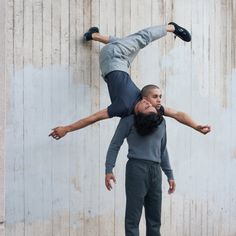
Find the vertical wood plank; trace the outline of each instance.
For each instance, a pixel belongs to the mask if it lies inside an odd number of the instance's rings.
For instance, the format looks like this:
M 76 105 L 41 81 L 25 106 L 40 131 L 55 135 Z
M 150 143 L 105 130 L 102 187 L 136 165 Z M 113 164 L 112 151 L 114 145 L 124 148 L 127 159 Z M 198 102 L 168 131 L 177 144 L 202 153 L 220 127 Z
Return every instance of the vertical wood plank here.
M 52 86 L 51 97 L 52 105 L 51 109 L 52 119 L 55 123 L 64 124 L 68 122 L 68 110 L 66 105 L 69 101 L 68 81 L 69 77 L 67 68 L 60 67 L 62 63 L 67 63 L 65 60 L 66 55 L 62 55 L 62 50 L 64 53 L 64 48 L 68 48 L 68 44 L 62 46 L 62 40 L 64 40 L 64 35 L 62 35 L 62 21 L 68 17 L 68 7 L 65 11 L 65 16 L 62 12 L 62 1 L 57 1 L 53 0 L 52 3 L 52 62 Z M 69 142 L 69 138 L 63 139 L 58 142 L 53 142 L 52 149 L 52 181 L 53 187 L 52 191 L 53 199 L 52 205 L 53 217 L 53 235 L 65 235 L 69 234 L 69 213 L 67 209 L 69 208 L 69 178 L 68 174 L 69 168 L 69 157 L 67 154 Z
M 86 96 L 89 96 L 87 92 L 89 89 L 89 87 L 85 87 L 83 83 L 85 66 L 84 65 L 83 54 L 85 49 L 83 44 L 82 37 L 84 29 L 84 5 L 83 1 L 71 1 L 70 4 L 70 73 L 70 88 L 75 88 L 71 91 L 74 91 L 73 95 L 74 105 L 72 114 L 74 114 L 74 119 L 72 115 L 72 120 L 77 120 L 87 115 L 87 109 L 84 109 L 84 106 L 89 107 L 88 102 L 89 98 L 86 99 Z M 80 236 L 84 235 L 84 203 L 86 198 L 84 196 L 84 185 L 85 185 L 83 177 L 84 177 L 85 167 L 84 162 L 86 150 L 85 145 L 85 135 L 89 131 L 85 129 L 79 131 L 72 137 L 71 144 L 74 148 L 70 150 L 70 157 L 71 155 L 70 164 L 70 183 L 71 187 L 70 194 L 70 235 Z
M 43 40 L 43 30 L 45 26 L 45 22 L 43 20 L 43 1 L 24 1 L 24 83 L 24 110 L 25 116 L 24 123 L 25 151 L 25 187 L 26 203 L 25 210 L 27 213 L 25 217 L 26 219 L 26 235 L 38 235 L 36 234 L 50 235 L 51 231 L 51 223 L 48 224 L 48 213 L 51 209 L 50 204 L 50 198 L 48 202 L 47 194 L 50 193 L 50 187 L 47 186 L 47 181 L 50 180 L 50 172 L 47 176 L 47 159 L 46 147 L 38 150 L 38 147 L 42 147 L 43 140 L 46 138 L 46 134 L 44 126 L 45 122 L 44 118 L 45 116 L 44 107 L 47 107 L 47 98 L 48 90 L 44 83 L 44 75 L 38 68 L 42 70 L 44 55 L 43 57 L 44 44 L 45 40 Z M 35 123 L 40 124 L 40 130 L 36 124 Z M 37 207 L 35 207 L 35 202 L 37 202 Z
M 170 198 L 169 205 L 170 210 L 167 221 L 169 226 L 166 229 L 170 235 L 178 234 L 176 235 L 183 235 L 185 231 L 188 231 L 188 222 L 184 222 L 182 217 L 179 217 L 183 211 L 184 217 L 189 217 L 189 209 L 185 204 L 189 204 L 187 198 L 178 194 L 178 190 L 186 180 L 182 174 L 184 169 L 188 169 L 189 161 L 191 150 L 191 129 L 188 129 L 172 119 L 167 119 L 168 145 L 171 163 L 172 164 L 177 184 L 177 192 Z M 166 105 L 179 111 L 183 111 L 191 115 L 191 104 L 187 98 L 191 99 L 191 85 L 191 62 L 192 60 L 191 55 L 192 43 L 186 43 L 177 37 L 175 40 L 173 33 L 168 33 L 166 38 L 167 44 L 166 56 L 170 61 L 165 62 L 170 67 L 166 67 L 166 71 L 167 71 L 165 84 L 166 96 Z M 169 10 L 166 19 L 166 23 L 173 21 L 186 28 L 191 32 L 191 3 L 188 1 L 179 1 L 177 5 L 174 1 L 169 7 Z M 175 151 L 176 141 L 179 137 L 182 141 L 178 145 L 178 149 Z M 167 184 L 164 195 L 167 200 L 169 197 L 167 194 L 168 185 Z M 179 162 L 176 158 L 178 156 L 183 159 Z M 187 176 L 192 174 L 190 173 L 186 173 Z M 174 216 L 178 216 L 176 221 Z
M 217 21 L 217 17 L 216 6 L 217 2 L 215 1 L 210 1 L 210 8 L 212 9 L 210 12 L 210 20 L 209 33 L 211 37 L 210 50 L 209 56 L 210 64 L 209 74 L 210 78 L 210 91 L 211 97 L 216 97 L 216 84 L 218 73 L 218 66 L 216 63 L 216 55 L 218 50 L 215 50 L 216 48 L 218 49 L 218 39 L 216 38 L 218 27 L 214 24 L 211 23 L 216 21 Z M 207 192 L 206 214 L 206 226 L 205 231 L 207 235 L 211 235 L 213 234 L 212 229 L 213 220 L 211 216 L 210 218 L 211 212 L 211 205 L 212 193 L 211 195 L 212 186 Z M 209 157 L 216 156 L 216 151 L 214 147 L 215 146 L 216 132 L 211 133 L 211 141 L 212 145 L 209 150 Z M 209 112 L 209 116 L 214 118 L 216 114 L 216 110 L 211 105 Z M 209 158 L 209 165 L 208 165 L 214 172 L 215 166 L 215 162 L 211 159 L 213 158 Z M 213 129 L 215 129 L 213 127 L 217 127 L 216 121 L 215 119 L 211 119 L 211 124 Z M 214 185 L 212 184 L 213 180 L 210 182 L 208 179 L 207 183 L 208 187 Z
M 6 79 L 5 70 L 6 66 L 5 61 L 5 54 L 6 50 L 5 46 L 6 34 L 6 19 L 5 21 L 6 13 L 6 9 L 5 1 L 1 1 L 0 4 L 0 30 L 1 34 L 0 41 L 0 86 L 1 90 L 0 101 L 0 131 L 1 129 L 0 136 L 0 192 L 2 193 L 0 197 L 0 235 L 5 235 L 5 157 L 6 159 L 5 151 L 4 146 L 5 148 L 5 141 L 4 137 L 6 126 L 6 102 L 7 104 L 6 98 L 7 100 L 6 93 Z
M 43 160 L 46 156 L 44 152 L 45 149 L 41 149 L 38 147 L 42 147 L 43 140 L 46 136 L 44 132 L 43 105 L 43 97 L 46 97 L 42 94 L 47 91 L 42 89 L 44 88 L 43 84 L 44 78 L 41 72 L 43 64 L 43 2 L 40 0 L 29 2 L 29 14 L 33 14 L 31 20 L 25 23 L 30 25 L 28 27 L 29 31 L 24 34 L 30 38 L 25 40 L 32 40 L 26 47 L 32 45 L 32 47 L 27 48 L 28 53 L 25 59 L 24 80 L 24 115 L 25 113 L 24 125 L 25 143 L 27 144 L 25 147 L 26 158 L 25 167 L 25 176 L 28 176 L 25 180 L 25 190 L 27 198 L 26 209 L 27 214 L 26 217 L 27 221 L 26 228 L 26 235 L 33 235 L 38 234 L 47 235 L 48 233 L 46 225 L 44 223 L 45 209 L 44 194 L 45 190 L 44 167 L 45 164 Z M 35 125 L 36 123 L 40 124 L 40 129 Z M 37 207 L 35 207 L 35 200 L 37 203 Z M 30 66 L 31 63 L 34 67 Z
M 231 64 L 232 75 L 231 82 L 231 120 L 230 124 L 231 130 L 231 138 L 230 136 L 231 144 L 230 159 L 235 161 L 236 155 L 236 148 L 235 144 L 234 139 L 235 141 L 236 135 L 234 131 L 236 128 L 236 121 L 235 123 L 236 117 L 236 69 L 235 71 L 236 63 L 236 30 L 234 26 L 236 23 L 235 15 L 236 13 L 236 2 L 232 0 L 230 8 L 231 14 Z M 235 219 L 235 213 L 234 209 L 236 208 L 236 204 L 235 201 L 230 201 L 229 222 L 228 221 L 229 227 L 229 234 L 234 234 L 236 231 L 236 227 L 232 224 L 234 219 Z M 232 184 L 232 179 L 230 179 L 229 184 L 230 187 Z
M 42 216 L 42 228 L 43 234 L 49 236 L 53 235 L 53 213 L 52 208 L 53 196 L 52 191 L 53 187 L 52 176 L 52 146 L 51 148 L 52 142 L 50 142 L 46 132 L 49 132 L 52 123 L 51 116 L 51 96 L 50 96 L 52 89 L 52 36 L 52 4 L 51 0 L 43 0 L 42 3 L 42 60 L 42 91 L 41 89 L 42 109 L 41 113 L 42 121 L 41 119 L 43 133 L 41 134 L 45 139 L 44 147 L 45 145 L 48 147 L 43 149 L 43 155 L 41 155 L 42 160 L 43 164 L 42 169 L 42 209 L 43 207 Z
M 60 50 L 61 56 L 61 65 L 66 67 L 67 68 L 68 68 L 70 61 L 70 57 L 69 52 L 70 52 L 69 48 L 70 44 L 69 45 L 70 21 L 70 1 L 65 1 L 61 0 L 61 43 L 61 52 Z
M 43 0 L 42 3 L 42 46 L 42 63 L 43 67 L 47 67 L 51 66 L 52 62 L 52 36 L 51 38 L 52 32 L 52 4 L 51 0 Z
M 18 138 L 20 154 L 17 161 L 17 168 L 15 168 L 15 176 L 16 184 L 15 189 L 18 193 L 17 201 L 15 206 L 17 210 L 16 211 L 16 215 L 20 214 L 21 222 L 24 218 L 24 207 L 25 203 L 24 186 L 24 139 L 23 128 L 24 110 L 23 103 L 24 105 L 23 96 L 23 91 L 24 81 L 22 67 L 23 69 L 23 19 L 24 15 L 23 6 L 23 1 L 14 1 L 14 32 L 13 36 L 14 52 L 13 58 L 14 62 L 14 77 L 12 81 L 13 84 L 17 83 L 17 87 L 13 86 L 15 89 L 15 106 L 17 107 L 16 126 L 17 127 L 16 134 Z M 24 226 L 20 224 L 16 224 L 16 232 L 20 231 L 20 234 L 24 232 Z M 21 201 L 22 205 L 19 204 Z
M 33 134 L 35 131 L 33 121 L 29 119 L 34 118 L 34 111 L 31 116 L 27 116 L 35 109 L 31 106 L 30 101 L 34 101 L 34 94 L 32 91 L 33 86 L 32 84 L 31 77 L 32 75 L 30 70 L 26 70 L 24 73 L 24 84 L 23 88 L 24 96 L 24 112 L 26 115 L 23 120 L 24 134 L 24 171 L 25 181 L 24 185 L 25 199 L 25 235 L 30 235 L 34 234 L 34 228 L 31 226 L 33 222 L 34 208 L 34 202 L 32 202 L 32 195 L 33 189 L 31 189 L 31 185 L 30 180 L 33 180 L 32 173 L 34 172 L 32 164 L 34 155 L 33 154 L 34 150 L 33 149 L 33 141 L 32 136 L 30 136 L 31 132 L 29 130 L 29 126 L 32 126 Z M 24 3 L 24 68 L 30 67 L 33 63 L 34 47 L 34 19 L 33 2 L 25 0 Z M 37 193 L 37 188 L 35 184 L 36 189 L 33 190 Z M 37 58 L 37 55 L 34 56 Z
M 69 79 L 70 77 L 69 84 L 70 93 L 72 93 L 73 101 L 70 105 L 70 115 L 71 120 L 78 120 L 78 116 L 83 116 L 84 109 L 83 108 L 83 104 L 81 103 L 81 99 L 83 100 L 81 93 L 84 91 L 78 86 L 80 81 L 82 81 L 83 74 L 80 69 L 82 62 L 80 59 L 77 64 L 77 54 L 81 56 L 81 51 L 80 49 L 82 46 L 81 36 L 83 31 L 83 1 L 78 1 L 74 0 L 69 2 L 69 64 Z M 70 158 L 69 168 L 70 178 L 70 200 L 69 204 L 70 229 L 69 233 L 73 236 L 80 236 L 84 235 L 83 230 L 84 223 L 83 216 L 83 173 L 84 167 L 83 162 L 84 154 L 83 156 L 84 149 L 83 144 L 83 131 L 80 131 L 71 137 L 70 144 L 69 154 Z M 80 154 L 78 157 L 78 149 Z
M 25 147 L 24 154 L 24 165 L 25 171 L 24 169 L 25 182 L 24 184 L 25 202 L 24 208 L 25 212 L 25 235 L 31 235 L 33 230 L 30 226 L 30 216 L 32 213 L 31 211 L 33 207 L 32 205 L 32 200 L 30 201 L 31 191 L 29 180 L 33 177 L 30 174 L 30 169 L 32 161 L 31 160 L 30 149 L 26 147 L 29 147 L 32 142 L 28 143 L 30 140 L 28 135 L 24 138 Z M 24 67 L 30 67 L 33 63 L 33 5 L 32 1 L 24 0 Z M 24 82 L 26 81 L 27 86 L 24 86 L 24 110 L 28 110 L 29 105 L 29 101 L 34 99 L 31 93 L 28 98 L 27 93 L 31 90 L 27 88 L 29 88 L 31 84 L 29 78 L 31 78 L 30 70 L 24 72 Z M 27 125 L 28 118 L 26 115 L 26 120 L 24 119 L 23 123 L 24 129 L 24 134 L 28 134 L 25 130 L 26 130 L 25 124 Z M 29 203 L 29 201 L 31 204 L 31 209 Z M 25 99 L 28 99 L 25 103 Z M 30 121 L 30 125 L 33 123 Z M 32 225 L 32 219 L 31 222 Z
M 6 234 L 15 234 L 24 235 L 25 231 L 24 216 L 24 205 L 25 201 L 24 190 L 24 161 L 23 124 L 23 73 L 21 69 L 23 68 L 23 50 L 22 52 L 23 44 L 23 1 L 7 1 L 6 16 L 6 37 L 7 41 L 6 43 L 7 47 L 6 52 L 6 75 L 9 81 L 9 94 L 8 92 L 9 100 L 9 104 L 11 107 L 6 114 L 9 119 L 7 123 L 8 130 L 6 136 L 6 157 L 7 155 L 6 164 L 6 200 Z M 13 113 L 15 109 L 18 110 L 16 114 Z M 14 147 L 11 146 L 15 143 Z M 13 198 L 9 196 L 14 196 Z
M 36 68 L 37 67 L 41 68 L 43 64 L 43 58 L 42 54 L 43 50 L 43 39 L 42 41 L 43 33 L 43 4 L 42 0 L 35 0 L 33 1 L 32 14 L 32 19 L 33 25 L 32 29 L 33 43 L 32 47 L 33 51 L 33 64 Z
M 199 9 L 200 14 L 196 15 L 196 11 L 192 11 L 192 29 L 193 33 L 192 48 L 193 52 L 192 57 L 192 64 L 195 65 L 192 70 L 192 89 L 191 87 L 192 95 L 192 117 L 196 120 L 201 120 L 202 118 L 195 108 L 201 106 L 202 110 L 204 110 L 204 114 L 208 114 L 208 104 L 203 98 L 208 95 L 208 63 L 209 63 L 208 59 L 205 55 L 205 51 L 208 52 L 208 31 L 209 19 L 207 18 L 206 9 L 210 9 L 204 1 L 199 1 L 198 3 L 194 3 L 197 9 Z M 201 169 L 200 168 L 200 160 L 202 156 L 206 156 L 208 152 L 201 152 L 204 150 L 199 150 L 200 146 L 204 145 L 204 139 L 199 139 L 197 133 L 193 133 L 191 140 L 191 155 L 190 168 L 194 168 L 194 174 L 191 175 L 191 180 L 193 183 L 191 191 L 193 191 L 193 195 L 195 202 L 189 204 L 190 208 L 189 210 L 189 214 L 191 217 L 189 223 L 189 230 L 192 236 L 196 234 L 197 225 L 201 224 L 197 232 L 202 233 L 205 229 L 201 223 L 202 219 L 202 212 L 200 204 L 200 201 L 197 201 L 198 197 L 198 194 L 194 186 L 199 186 L 202 181 L 202 178 L 196 178 L 197 170 Z M 198 34 L 194 33 L 196 30 L 200 30 Z M 202 191 L 203 192 L 207 192 L 207 189 Z

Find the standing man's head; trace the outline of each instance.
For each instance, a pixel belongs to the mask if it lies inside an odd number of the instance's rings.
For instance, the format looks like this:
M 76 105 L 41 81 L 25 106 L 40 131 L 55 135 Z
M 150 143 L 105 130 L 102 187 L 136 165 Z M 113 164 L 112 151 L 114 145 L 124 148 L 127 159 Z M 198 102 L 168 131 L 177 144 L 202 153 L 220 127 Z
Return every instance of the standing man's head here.
M 135 108 L 135 112 L 136 114 L 139 113 L 147 114 L 151 112 L 157 112 L 161 106 L 162 93 L 160 88 L 158 86 L 154 85 L 147 85 L 141 90 L 141 94 L 142 98 L 136 105 Z
M 150 102 L 152 106 L 153 106 L 157 109 L 159 109 L 161 106 L 162 93 L 160 88 L 158 86 L 154 85 L 150 84 L 152 85 L 147 85 L 142 88 L 141 93 L 142 99 L 145 99 Z
M 142 99 L 136 104 L 135 109 L 135 125 L 137 132 L 141 135 L 146 135 L 151 133 L 155 131 L 155 130 L 162 121 L 163 119 L 162 115 L 158 112 L 161 106 L 161 101 L 162 95 L 161 91 L 159 87 L 155 85 L 146 85 L 141 91 L 141 93 Z

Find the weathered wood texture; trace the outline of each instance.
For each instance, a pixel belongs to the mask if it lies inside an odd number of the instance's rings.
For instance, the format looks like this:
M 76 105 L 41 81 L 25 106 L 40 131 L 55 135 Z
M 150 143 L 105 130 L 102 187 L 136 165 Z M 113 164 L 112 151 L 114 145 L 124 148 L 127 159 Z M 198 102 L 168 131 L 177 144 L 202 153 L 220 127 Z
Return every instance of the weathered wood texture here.
M 5 3 L 4 1 L 0 1 L 0 30 L 1 34 L 0 41 L 0 91 L 1 89 L 0 96 L 0 194 L 0 235 L 4 235 L 5 233 L 4 221 L 5 217 L 5 198 L 4 200 L 5 195 L 4 180 L 5 182 L 4 169 L 5 169 L 4 162 L 4 147 L 5 143 L 4 136 L 5 129 L 6 113 L 6 86 L 5 65 Z
M 117 182 L 113 192 L 106 191 L 104 184 L 104 164 L 107 147 L 119 120 L 115 118 L 101 122 L 69 135 L 58 141 L 53 140 L 48 137 L 51 127 L 70 123 L 109 105 L 109 98 L 106 85 L 100 75 L 98 60 L 98 55 L 102 45 L 95 42 L 83 43 L 81 36 L 92 25 L 98 25 L 102 33 L 122 37 L 148 26 L 174 21 L 188 28 L 192 33 L 192 43 L 186 43 L 170 34 L 142 50 L 131 66 L 131 77 L 139 87 L 152 83 L 160 85 L 163 91 L 163 104 L 188 113 L 200 123 L 208 123 L 212 125 L 212 133 L 206 136 L 200 134 L 172 120 L 167 118 L 168 140 L 169 152 L 177 183 L 177 192 L 170 197 L 167 193 L 168 186 L 165 177 L 163 181 L 162 236 L 236 236 L 236 170 L 236 26 L 236 0 L 200 0 L 196 1 L 182 0 L 138 0 L 1 0 L 0 9 L 0 189 L 0 235 L 13 236 L 66 236 L 119 236 L 124 235 L 124 213 L 125 203 L 124 176 L 127 148 L 125 143 L 121 150 L 115 171 Z M 142 217 L 140 229 L 141 235 L 145 235 L 145 223 Z

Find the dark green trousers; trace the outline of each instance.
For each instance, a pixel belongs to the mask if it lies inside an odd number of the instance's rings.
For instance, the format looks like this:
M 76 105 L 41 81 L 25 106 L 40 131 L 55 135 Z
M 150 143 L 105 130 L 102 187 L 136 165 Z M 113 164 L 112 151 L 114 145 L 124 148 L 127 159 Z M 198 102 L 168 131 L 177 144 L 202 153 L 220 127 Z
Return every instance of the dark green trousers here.
M 125 236 L 139 236 L 139 224 L 142 212 L 143 205 L 145 209 L 146 227 L 146 236 L 160 236 L 161 216 L 162 187 L 162 175 L 160 167 L 160 164 L 150 161 L 141 160 L 133 159 L 129 159 L 126 165 L 126 180 L 125 184 L 126 190 L 126 203 L 125 226 Z

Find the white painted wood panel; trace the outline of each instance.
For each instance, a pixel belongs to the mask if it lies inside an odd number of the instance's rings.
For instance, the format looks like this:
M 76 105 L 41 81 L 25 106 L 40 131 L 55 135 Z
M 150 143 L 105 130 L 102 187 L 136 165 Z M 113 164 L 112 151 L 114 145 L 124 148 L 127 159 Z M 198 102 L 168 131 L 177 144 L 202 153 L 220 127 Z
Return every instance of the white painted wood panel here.
M 5 43 L 6 24 L 6 20 L 5 1 L 1 1 L 0 4 L 0 31 L 2 36 L 0 38 L 0 86 L 1 90 L 0 101 L 0 112 L 1 110 L 0 117 L 0 193 L 1 191 L 0 200 L 0 235 L 4 235 L 5 233 L 5 175 L 4 177 L 5 169 L 5 159 L 4 161 L 5 154 L 4 156 L 5 148 L 5 141 L 4 136 L 5 138 L 6 116 L 6 85 L 5 66 L 6 68 L 5 60 L 6 62 L 5 53 L 5 49 L 6 41 Z
M 99 164 L 100 174 L 99 178 L 100 183 L 99 187 L 100 189 L 99 206 L 99 225 L 100 223 L 99 231 L 99 235 L 109 236 L 110 235 L 115 235 L 116 228 L 120 226 L 117 222 L 118 216 L 116 218 L 117 208 L 115 207 L 117 196 L 118 196 L 116 187 L 112 192 L 106 191 L 105 184 L 105 177 L 104 162 L 106 155 L 106 151 L 109 144 L 106 139 L 111 139 L 112 137 L 110 130 L 114 130 L 116 123 L 116 119 L 112 119 L 108 121 L 109 122 L 104 121 L 100 123 L 100 146 L 99 151 L 100 157 Z M 119 31 L 115 31 L 119 28 L 116 27 L 120 24 L 121 19 L 117 13 L 116 15 L 116 10 L 119 10 L 116 6 L 116 1 L 112 0 L 113 1 L 99 0 L 99 8 L 100 30 L 105 34 L 114 36 L 115 35 L 119 36 Z M 100 71 L 97 71 L 97 76 L 93 79 L 99 80 L 100 88 L 100 109 L 105 108 L 109 103 L 109 96 L 107 86 L 105 82 L 100 75 Z M 104 45 L 97 42 L 96 44 L 101 49 Z M 117 172 L 115 172 L 115 175 L 119 182 L 119 176 L 117 176 Z M 116 24 L 116 17 L 119 17 L 118 24 Z M 98 58 L 96 54 L 97 62 L 94 62 L 98 64 Z M 108 14 L 103 14 L 105 10 Z M 96 22 L 93 24 L 98 25 L 98 23 Z
M 236 236 L 236 188 L 234 183 L 236 162 L 235 132 L 236 128 L 236 26 L 236 4 L 234 0 L 200 1 L 179 0 L 175 1 L 93 0 L 1 0 L 0 15 L 0 69 L 0 188 L 0 235 L 12 236 L 31 235 L 116 236 L 124 235 L 125 192 L 124 185 L 124 177 L 127 149 L 126 143 L 122 148 L 118 157 L 115 172 L 117 183 L 112 192 L 107 191 L 104 184 L 105 161 L 106 151 L 119 119 L 115 118 L 95 124 L 65 137 L 58 141 L 52 140 L 47 136 L 52 127 L 70 123 L 105 107 L 110 104 L 106 83 L 101 79 L 98 61 L 99 52 L 103 46 L 97 42 L 83 42 L 82 35 L 91 26 L 99 26 L 101 33 L 122 37 L 150 25 L 165 24 L 173 20 L 192 31 L 192 43 L 185 43 L 170 34 L 141 51 L 132 64 L 131 73 L 132 78 L 139 87 L 153 82 L 163 89 L 163 105 L 185 111 L 202 124 L 207 123 L 212 124 L 212 133 L 206 136 L 202 135 L 167 118 L 168 148 L 177 183 L 176 193 L 171 196 L 167 194 L 168 184 L 163 175 L 162 236 Z M 145 235 L 145 223 L 143 217 L 140 225 L 141 235 Z
M 6 181 L 12 184 L 7 188 L 6 186 L 6 191 L 5 198 L 10 200 L 6 202 L 6 209 L 10 209 L 6 213 L 6 235 L 9 232 L 13 234 L 24 235 L 25 207 L 24 168 L 24 133 L 23 122 L 24 124 L 23 90 L 24 77 L 22 69 L 18 74 L 18 70 L 23 67 L 23 1 L 19 1 L 15 4 L 14 1 L 6 1 L 7 5 L 6 12 L 6 37 L 7 41 L 6 56 L 6 66 L 7 68 L 6 73 L 8 84 L 11 88 L 8 93 L 8 113 L 6 117 L 7 118 L 6 135 L 6 150 L 5 155 L 9 157 L 5 159 L 6 167 L 5 171 Z M 14 195 L 14 199 L 10 197 Z M 14 140 L 14 143 L 9 140 Z
M 3 115 L 6 117 L 7 108 L 12 107 L 13 101 L 11 105 L 8 98 L 12 96 L 11 95 L 7 88 L 9 88 L 11 83 L 10 78 L 14 77 L 13 76 L 13 16 L 13 11 L 12 2 L 8 1 L 9 2 L 5 2 L 5 38 L 2 40 L 5 40 L 5 53 L 3 54 L 5 57 L 5 66 L 6 96 L 4 101 L 5 103 L 5 109 L 1 110 L 1 116 Z M 6 118 L 5 128 L 5 135 L 4 133 L 5 141 L 5 150 L 4 155 L 5 163 L 5 167 L 4 174 L 6 183 L 8 180 L 11 184 L 7 190 L 5 184 L 5 199 L 9 199 L 8 203 L 5 200 L 5 208 L 9 210 L 5 212 L 5 217 L 11 218 L 11 216 L 15 216 L 14 211 L 14 199 L 7 198 L 14 192 L 15 187 L 13 174 L 14 172 L 14 168 L 11 162 L 6 157 L 11 152 L 7 152 L 7 143 L 8 131 L 12 136 L 14 132 L 12 128 L 10 128 L 14 126 L 15 122 L 11 121 L 10 123 Z M 10 235 L 14 235 L 16 226 L 11 224 L 11 227 L 7 227 L 6 228 L 7 224 L 5 220 L 5 232 Z M 2 93 L 2 87 L 1 89 L 1 95 Z M 1 77 L 2 82 L 3 77 Z M 17 221 L 20 222 L 20 220 Z

